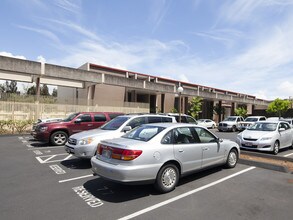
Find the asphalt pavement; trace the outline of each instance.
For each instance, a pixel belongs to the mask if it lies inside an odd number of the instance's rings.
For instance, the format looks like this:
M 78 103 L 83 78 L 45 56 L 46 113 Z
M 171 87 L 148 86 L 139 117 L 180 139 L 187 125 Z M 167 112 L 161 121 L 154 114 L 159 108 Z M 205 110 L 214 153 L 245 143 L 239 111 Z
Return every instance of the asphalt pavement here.
M 292 206 L 293 184 L 293 178 L 292 174 L 273 171 L 243 164 L 239 164 L 233 169 L 215 168 L 192 175 L 180 180 L 179 184 L 175 190 L 166 194 L 158 194 L 151 185 L 131 186 L 117 184 L 92 175 L 90 162 L 86 160 L 80 160 L 66 153 L 62 147 L 51 146 L 33 141 L 30 135 L 19 135 L 17 136 L 0 136 L 0 153 L 1 157 L 0 164 L 1 169 L 0 176 L 0 205 L 1 219 L 145 219 L 291 219 L 293 214 Z M 214 131 L 219 137 L 233 140 L 237 134 L 230 132 L 226 133 Z M 289 155 L 291 151 L 287 151 L 280 154 Z

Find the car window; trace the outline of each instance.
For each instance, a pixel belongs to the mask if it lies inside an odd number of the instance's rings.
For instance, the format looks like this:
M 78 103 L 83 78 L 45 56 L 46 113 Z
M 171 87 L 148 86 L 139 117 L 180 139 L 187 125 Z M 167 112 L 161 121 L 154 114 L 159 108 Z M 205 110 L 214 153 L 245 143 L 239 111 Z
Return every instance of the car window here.
M 166 122 L 172 122 L 172 118 L 170 117 L 162 117 L 161 119 L 163 120 L 161 121 L 165 123 Z
M 172 144 L 173 143 L 172 140 L 172 134 L 173 130 L 170 131 L 162 138 L 161 143 L 164 144 Z
M 94 121 L 97 122 L 105 122 L 106 120 L 106 116 L 103 114 L 95 114 L 94 117 Z
M 148 122 L 149 123 L 161 123 L 162 121 L 161 117 L 157 116 L 152 116 L 154 117 L 150 116 L 148 118 L 147 116 Z
M 286 130 L 290 129 L 290 126 L 288 124 L 284 123 L 280 123 L 279 128 L 284 128 Z
M 263 117 L 262 117 L 258 120 L 261 121 L 265 121 L 267 119 Z
M 122 115 L 122 113 L 110 113 L 108 114 L 111 120 L 112 119 L 113 119 L 120 115 Z
M 188 123 L 192 123 L 196 124 L 197 123 L 195 119 L 189 116 L 186 116 L 187 120 Z
M 85 115 L 81 115 L 78 117 L 81 121 L 79 122 L 91 122 L 92 120 L 91 115 L 87 114 L 83 114 Z
M 208 131 L 206 129 L 200 128 L 195 128 L 197 134 L 200 140 L 200 142 L 205 143 L 207 143 L 215 141 L 215 139 L 216 139 L 214 135 L 213 135 Z
M 200 142 L 196 132 L 194 132 L 194 128 L 190 127 L 182 127 L 174 129 L 174 144 L 185 144 L 194 143 L 198 143 Z
M 165 129 L 165 128 L 157 126 L 141 126 L 134 129 L 122 136 L 122 137 L 126 138 L 131 139 L 142 141 L 146 141 L 146 142 L 153 138 L 155 136 L 163 130 Z
M 129 125 L 132 129 L 136 127 L 146 123 L 146 117 L 139 117 L 132 119 L 127 125 L 128 127 Z
M 121 116 L 123 117 L 117 117 L 105 124 L 100 128 L 103 130 L 115 130 L 119 128 L 121 128 L 119 127 L 131 117 Z

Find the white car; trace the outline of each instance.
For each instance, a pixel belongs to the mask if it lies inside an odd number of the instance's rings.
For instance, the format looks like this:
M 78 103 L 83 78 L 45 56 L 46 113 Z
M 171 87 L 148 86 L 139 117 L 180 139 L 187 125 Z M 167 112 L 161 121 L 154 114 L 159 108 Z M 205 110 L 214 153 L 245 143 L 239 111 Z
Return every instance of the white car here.
M 256 122 L 256 123 L 237 135 L 237 140 L 235 141 L 239 144 L 240 148 L 247 149 L 252 149 L 262 151 L 267 151 L 271 152 L 276 155 L 280 149 L 288 147 L 293 147 L 293 130 L 290 125 L 286 122 L 282 121 L 263 121 L 261 122 Z
M 244 121 L 240 123 L 240 127 L 239 130 L 242 131 L 244 130 L 255 123 L 255 122 L 260 121 L 266 121 L 266 117 L 264 116 L 250 116 L 246 118 L 245 119 Z
M 148 114 L 144 115 L 125 115 L 119 116 L 113 119 L 99 128 L 74 134 L 70 136 L 67 142 L 64 147 L 66 152 L 75 156 L 79 158 L 85 159 L 89 159 L 96 154 L 97 147 L 101 140 L 108 139 L 116 138 L 121 136 L 125 134 L 125 132 L 129 131 L 134 128 L 138 126 L 143 124 L 154 123 L 165 123 L 167 122 L 176 123 L 176 119 L 174 117 L 162 115 L 153 115 Z
M 200 119 L 198 120 L 197 121 L 198 125 L 208 128 L 212 128 L 212 129 L 216 128 L 216 122 L 210 119 Z

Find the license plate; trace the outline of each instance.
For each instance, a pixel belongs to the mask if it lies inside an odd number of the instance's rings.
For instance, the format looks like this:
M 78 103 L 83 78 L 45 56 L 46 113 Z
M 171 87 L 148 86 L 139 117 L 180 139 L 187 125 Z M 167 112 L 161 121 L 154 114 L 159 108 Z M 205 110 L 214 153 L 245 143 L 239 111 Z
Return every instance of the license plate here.
M 252 146 L 252 143 L 248 142 L 246 142 L 245 145 L 248 146 Z
M 111 153 L 113 153 L 109 150 L 105 149 L 102 151 L 102 154 L 104 157 L 109 159 L 111 157 Z

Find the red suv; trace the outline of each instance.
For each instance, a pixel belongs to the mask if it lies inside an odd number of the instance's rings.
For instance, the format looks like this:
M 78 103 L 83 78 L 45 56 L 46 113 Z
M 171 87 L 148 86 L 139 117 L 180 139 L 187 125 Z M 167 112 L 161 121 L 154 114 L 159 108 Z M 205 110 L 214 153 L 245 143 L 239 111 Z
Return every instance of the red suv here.
M 59 122 L 55 122 L 43 123 L 38 124 L 32 134 L 35 139 L 44 142 L 49 142 L 53 145 L 63 145 L 67 142 L 68 136 L 69 136 L 75 133 L 100 127 L 100 126 L 114 118 L 119 115 L 121 115 L 124 113 L 112 112 L 81 112 L 75 113 L 70 115 L 66 118 Z

